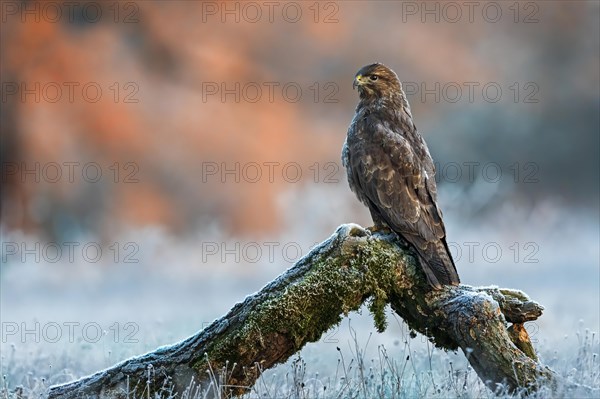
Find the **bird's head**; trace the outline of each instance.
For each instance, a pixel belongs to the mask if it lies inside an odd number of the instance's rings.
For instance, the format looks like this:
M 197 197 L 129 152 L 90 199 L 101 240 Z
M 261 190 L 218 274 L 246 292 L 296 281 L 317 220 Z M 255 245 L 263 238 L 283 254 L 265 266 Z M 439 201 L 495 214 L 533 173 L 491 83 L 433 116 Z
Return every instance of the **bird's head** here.
M 401 84 L 395 72 L 381 63 L 375 63 L 363 67 L 357 72 L 354 79 L 353 88 L 358 88 L 359 95 L 361 99 L 376 99 L 384 97 L 392 98 L 398 96 L 402 96 Z

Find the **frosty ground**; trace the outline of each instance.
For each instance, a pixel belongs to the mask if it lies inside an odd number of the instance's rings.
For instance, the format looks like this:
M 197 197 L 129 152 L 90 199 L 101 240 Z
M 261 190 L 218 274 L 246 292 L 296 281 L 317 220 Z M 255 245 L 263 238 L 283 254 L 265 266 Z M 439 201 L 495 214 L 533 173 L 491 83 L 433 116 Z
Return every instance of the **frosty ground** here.
M 1 351 L 2 397 L 10 397 L 19 385 L 29 397 L 39 397 L 49 386 L 84 376 L 120 361 L 191 336 L 292 265 L 302 253 L 289 252 L 298 248 L 305 254 L 315 242 L 324 240 L 341 221 L 353 221 L 369 226 L 368 214 L 352 205 L 340 206 L 335 196 L 311 195 L 310 190 L 301 197 L 292 195 L 282 200 L 286 205 L 311 207 L 311 201 L 319 201 L 318 213 L 292 212 L 288 230 L 276 237 L 230 237 L 213 225 L 181 238 L 157 228 L 126 231 L 117 237 L 79 236 L 79 243 L 99 242 L 110 255 L 95 263 L 80 259 L 52 263 L 44 260 L 8 258 L 2 262 L 2 334 Z M 546 308 L 540 319 L 526 325 L 542 362 L 562 376 L 567 388 L 571 383 L 583 386 L 567 393 L 566 397 L 597 397 L 600 389 L 598 237 L 597 222 L 575 212 L 556 209 L 548 203 L 525 215 L 511 208 L 485 220 L 464 222 L 449 209 L 447 218 L 448 236 L 463 252 L 457 263 L 463 283 L 475 285 L 495 285 L 521 289 Z M 389 328 L 382 334 L 376 333 L 369 313 L 351 314 L 314 344 L 310 344 L 286 363 L 266 371 L 247 397 L 289 398 L 452 397 L 494 397 L 468 365 L 463 353 L 448 353 L 434 348 L 420 335 L 411 340 L 403 321 L 388 311 Z M 135 263 L 123 262 L 123 251 L 116 263 L 109 248 L 112 244 L 136 243 Z M 32 244 L 43 238 L 3 230 L 3 241 Z M 500 248 L 503 255 L 495 258 L 476 250 L 470 260 L 465 250 L 481 247 Z M 188 397 L 203 397 L 207 387 L 195 387 L 192 381 Z M 239 244 L 239 259 L 223 253 Z M 220 384 L 219 370 L 213 370 L 216 385 Z M 499 397 L 512 397 L 499 388 Z M 256 248 L 262 248 L 262 255 L 256 258 Z M 539 397 L 552 396 L 547 392 L 540 392 Z M 165 391 L 159 397 L 170 397 Z

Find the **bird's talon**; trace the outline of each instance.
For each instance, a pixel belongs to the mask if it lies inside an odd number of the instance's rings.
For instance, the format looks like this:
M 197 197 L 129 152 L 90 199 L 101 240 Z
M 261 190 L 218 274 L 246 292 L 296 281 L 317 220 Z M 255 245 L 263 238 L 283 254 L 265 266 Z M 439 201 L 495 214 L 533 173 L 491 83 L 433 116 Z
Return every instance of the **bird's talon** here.
M 365 229 L 357 225 L 354 225 L 350 230 L 348 234 L 349 236 L 356 237 L 360 237 L 371 236 L 371 232 L 367 229 Z
M 392 232 L 392 231 L 389 227 L 377 226 L 372 226 L 365 228 L 372 234 L 373 234 L 377 233 L 385 235 L 393 233 Z

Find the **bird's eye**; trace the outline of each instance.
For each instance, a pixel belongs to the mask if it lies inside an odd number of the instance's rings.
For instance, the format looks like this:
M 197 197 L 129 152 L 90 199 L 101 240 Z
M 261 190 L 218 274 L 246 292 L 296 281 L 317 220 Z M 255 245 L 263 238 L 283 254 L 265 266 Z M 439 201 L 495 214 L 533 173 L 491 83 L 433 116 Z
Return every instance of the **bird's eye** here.
M 378 76 L 376 75 L 370 75 L 370 80 L 374 81 L 378 80 Z

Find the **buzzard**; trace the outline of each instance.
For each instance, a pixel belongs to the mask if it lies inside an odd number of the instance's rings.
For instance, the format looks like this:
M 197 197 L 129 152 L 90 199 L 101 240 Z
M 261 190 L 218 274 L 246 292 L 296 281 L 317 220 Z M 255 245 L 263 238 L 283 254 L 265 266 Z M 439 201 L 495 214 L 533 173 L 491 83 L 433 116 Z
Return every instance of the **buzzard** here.
M 360 100 L 348 130 L 342 153 L 342 162 L 346 168 L 350 188 L 369 209 L 376 229 L 389 228 L 415 249 L 430 286 L 439 289 L 443 285 L 457 285 L 460 281 L 446 241 L 446 234 L 441 211 L 437 204 L 436 184 L 434 179 L 435 169 L 428 148 L 413 122 L 409 105 L 396 73 L 382 64 L 376 63 L 361 68 L 355 76 L 353 87 L 358 89 Z

